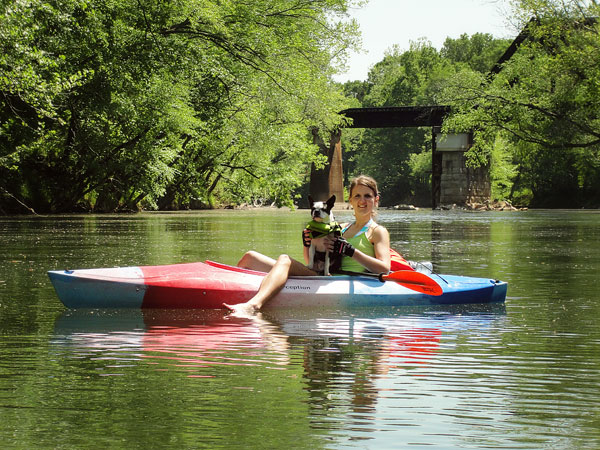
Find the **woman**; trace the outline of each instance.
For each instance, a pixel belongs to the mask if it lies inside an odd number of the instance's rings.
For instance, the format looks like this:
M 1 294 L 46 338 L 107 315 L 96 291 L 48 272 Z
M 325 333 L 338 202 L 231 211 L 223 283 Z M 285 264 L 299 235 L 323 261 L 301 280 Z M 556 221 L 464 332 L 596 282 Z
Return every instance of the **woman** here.
M 362 175 L 353 179 L 350 186 L 350 196 L 349 200 L 354 212 L 355 222 L 342 226 L 342 239 L 328 236 L 313 239 L 315 245 L 332 252 L 343 254 L 341 270 L 356 272 L 368 271 L 373 273 L 390 272 L 390 238 L 386 228 L 376 223 L 374 219 L 379 200 L 379 195 L 376 181 L 370 177 Z M 275 296 L 283 287 L 290 276 L 314 276 L 319 274 L 286 255 L 282 255 L 276 260 L 254 251 L 246 253 L 238 263 L 238 267 L 267 272 L 256 295 L 246 303 L 231 305 L 224 304 L 225 307 L 235 312 L 244 314 L 253 313 L 261 309 L 263 305 Z M 303 234 L 305 263 L 308 263 L 310 241 L 305 230 Z

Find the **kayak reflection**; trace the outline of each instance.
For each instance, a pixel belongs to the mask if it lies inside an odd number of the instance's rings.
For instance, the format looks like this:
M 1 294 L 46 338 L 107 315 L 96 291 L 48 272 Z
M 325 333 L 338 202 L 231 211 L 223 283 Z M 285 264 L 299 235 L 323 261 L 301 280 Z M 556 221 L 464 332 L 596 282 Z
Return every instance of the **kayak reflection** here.
M 217 366 L 242 366 L 246 365 L 285 368 L 288 366 L 302 364 L 305 378 L 312 379 L 316 373 L 335 373 L 342 365 L 351 366 L 353 371 L 377 374 L 387 373 L 392 369 L 423 365 L 431 361 L 437 353 L 444 333 L 459 326 L 465 314 L 469 315 L 469 326 L 483 326 L 502 312 L 503 306 L 481 305 L 486 308 L 483 312 L 472 306 L 443 311 L 428 310 L 410 311 L 352 311 L 351 315 L 343 311 L 302 311 L 270 312 L 247 318 L 235 318 L 214 310 L 72 310 L 65 311 L 56 321 L 53 343 L 65 351 L 67 357 L 95 361 L 97 370 L 112 374 L 116 372 L 125 373 L 130 366 L 143 363 L 159 370 L 184 370 L 189 377 L 210 377 L 215 375 L 209 368 Z
M 152 359 L 160 359 L 190 368 L 195 367 L 206 367 L 212 365 L 254 365 L 269 364 L 284 365 L 289 362 L 289 349 L 288 338 L 277 326 L 257 315 L 250 320 L 228 317 L 221 314 L 197 317 L 175 313 L 167 310 L 143 311 L 146 330 L 142 342 L 145 357 Z

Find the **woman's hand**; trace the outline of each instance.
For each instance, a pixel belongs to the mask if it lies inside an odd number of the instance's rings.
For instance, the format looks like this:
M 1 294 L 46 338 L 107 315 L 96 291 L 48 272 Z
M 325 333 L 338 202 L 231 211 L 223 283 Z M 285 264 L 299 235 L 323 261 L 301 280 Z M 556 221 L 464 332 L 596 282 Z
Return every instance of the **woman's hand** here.
M 310 230 L 305 228 L 302 233 L 302 236 L 303 246 L 308 248 L 309 247 L 311 246 L 312 238 L 312 234 Z
M 333 249 L 333 253 L 343 255 L 351 258 L 354 254 L 356 249 L 347 241 L 342 237 L 338 237 L 334 242 Z
M 304 247 L 308 248 L 312 245 L 314 245 L 318 251 L 322 252 L 327 251 L 331 252 L 334 251 L 334 247 L 336 240 L 336 238 L 330 235 L 325 236 L 317 238 L 313 238 L 310 230 L 304 229 L 302 233 L 302 239 Z
M 315 247 L 317 251 L 322 252 L 326 251 L 330 252 L 334 251 L 335 237 L 328 235 L 321 237 L 312 239 L 312 243 Z

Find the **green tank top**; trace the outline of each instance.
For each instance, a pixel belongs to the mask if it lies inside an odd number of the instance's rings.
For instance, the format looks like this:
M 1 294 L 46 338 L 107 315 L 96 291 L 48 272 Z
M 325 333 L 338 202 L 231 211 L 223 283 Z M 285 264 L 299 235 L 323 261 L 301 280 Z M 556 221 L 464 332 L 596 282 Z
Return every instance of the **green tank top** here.
M 375 257 L 374 245 L 367 239 L 366 232 L 372 224 L 372 219 L 353 237 L 346 240 L 357 249 L 369 256 Z M 341 269 L 344 271 L 361 272 L 367 271 L 367 269 L 359 263 L 350 257 L 345 256 L 342 258 Z M 342 234 L 350 226 L 350 225 L 342 230 Z

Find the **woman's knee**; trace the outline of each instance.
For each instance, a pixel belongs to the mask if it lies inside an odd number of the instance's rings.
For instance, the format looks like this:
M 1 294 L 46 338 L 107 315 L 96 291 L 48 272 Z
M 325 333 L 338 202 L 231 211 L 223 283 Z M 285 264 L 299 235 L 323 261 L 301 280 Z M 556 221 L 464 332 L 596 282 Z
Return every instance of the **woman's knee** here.
M 276 263 L 277 265 L 291 267 L 292 263 L 292 259 L 287 255 L 285 254 L 283 254 L 279 256 Z
M 262 255 L 255 251 L 251 250 L 246 252 L 242 257 L 238 263 L 238 267 L 249 268 L 254 266 L 258 263 L 262 261 Z
M 241 257 L 237 265 L 240 267 L 247 268 L 248 263 L 253 259 L 253 257 L 252 253 L 255 253 L 252 251 L 248 251 Z
M 245 253 L 239 261 L 237 265 L 239 267 L 253 270 L 262 271 L 269 271 L 271 267 L 275 264 L 275 260 L 272 259 L 258 252 L 252 250 Z
M 251 260 L 259 260 L 262 255 L 259 253 L 253 250 L 249 250 L 251 251 L 247 251 L 243 256 L 242 259 Z

